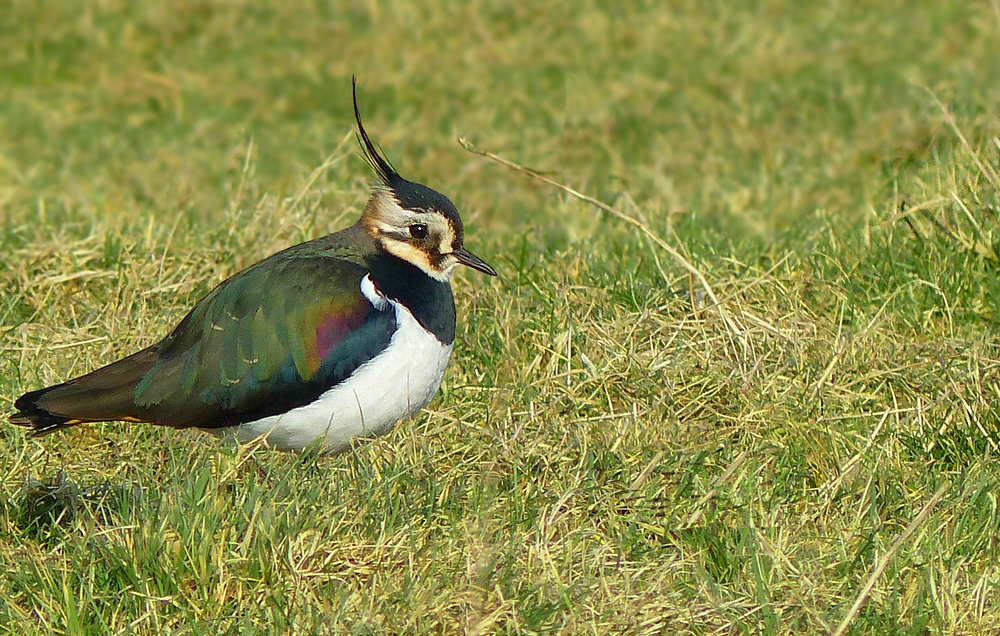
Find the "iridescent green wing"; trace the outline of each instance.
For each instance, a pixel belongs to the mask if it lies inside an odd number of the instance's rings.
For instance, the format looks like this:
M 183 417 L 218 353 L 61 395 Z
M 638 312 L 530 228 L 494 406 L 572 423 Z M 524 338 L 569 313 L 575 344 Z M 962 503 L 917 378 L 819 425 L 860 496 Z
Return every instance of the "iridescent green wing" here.
M 366 270 L 353 263 L 324 256 L 268 259 L 226 281 L 206 296 L 157 348 L 157 361 L 138 383 L 133 396 L 141 418 L 175 427 L 197 426 L 206 428 L 229 426 L 281 413 L 309 403 L 386 348 L 396 327 L 393 309 L 377 310 L 359 289 Z

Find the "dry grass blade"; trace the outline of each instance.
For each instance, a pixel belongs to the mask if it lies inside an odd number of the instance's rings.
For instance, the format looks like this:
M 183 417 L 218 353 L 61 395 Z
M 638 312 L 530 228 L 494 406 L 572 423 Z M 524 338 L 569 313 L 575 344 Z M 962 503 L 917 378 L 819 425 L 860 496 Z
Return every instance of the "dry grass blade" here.
M 698 523 L 701 519 L 705 509 L 705 505 L 715 497 L 718 493 L 720 486 L 730 479 L 737 469 L 742 465 L 749 455 L 748 451 L 743 451 L 734 459 L 724 472 L 715 479 L 706 493 L 694 504 L 693 509 L 694 509 L 684 522 L 681 528 L 688 528 Z
M 992 11 L 997 22 L 998 29 L 1000 29 L 1000 1 L 996 0 L 991 0 L 990 2 Z
M 879 579 L 902 545 L 923 523 L 936 505 L 944 495 L 950 486 L 950 482 L 945 482 L 938 489 L 932 497 L 908 525 L 878 562 L 873 570 L 861 592 L 856 598 L 849 611 L 832 636 L 843 636 L 871 593 Z
M 293 211 L 298 207 L 302 200 L 312 189 L 319 176 L 331 167 L 351 154 L 345 153 L 341 154 L 341 150 L 346 143 L 354 137 L 353 131 L 348 131 L 333 150 L 327 157 L 322 164 L 313 170 L 309 177 L 299 190 L 295 198 L 287 209 L 287 213 Z
M 741 361 L 746 359 L 749 346 L 743 330 L 738 326 L 717 296 L 701 271 L 697 268 L 676 249 L 655 233 L 644 223 L 604 203 L 530 169 L 487 151 L 480 150 L 463 137 L 458 139 L 463 148 L 469 152 L 492 160 L 521 173 L 555 187 L 610 214 L 615 217 L 635 227 L 664 250 L 684 269 L 697 279 L 719 313 L 727 329 L 727 333 L 735 347 L 736 341 L 740 345 L 737 352 Z
M 992 167 L 982 161 L 979 155 L 972 146 L 959 127 L 950 108 L 941 102 L 935 93 L 928 87 L 924 87 L 935 103 L 940 110 L 945 121 L 954 132 L 966 153 L 971 157 L 982 174 L 990 183 L 995 188 L 1000 188 L 1000 177 Z

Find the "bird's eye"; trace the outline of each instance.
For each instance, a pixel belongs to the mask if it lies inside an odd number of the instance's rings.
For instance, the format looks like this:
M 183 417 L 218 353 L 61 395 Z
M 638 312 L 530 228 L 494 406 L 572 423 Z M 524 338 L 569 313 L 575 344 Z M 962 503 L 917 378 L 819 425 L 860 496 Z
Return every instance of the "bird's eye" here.
M 428 228 L 426 224 L 413 224 L 409 226 L 409 233 L 412 238 L 420 240 L 421 239 L 425 239 L 428 235 Z

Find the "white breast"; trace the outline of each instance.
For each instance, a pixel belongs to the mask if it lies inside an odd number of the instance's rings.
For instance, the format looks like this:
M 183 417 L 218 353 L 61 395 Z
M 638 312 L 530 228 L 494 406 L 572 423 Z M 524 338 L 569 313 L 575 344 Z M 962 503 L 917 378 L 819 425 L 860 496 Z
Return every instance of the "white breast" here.
M 380 295 L 367 275 L 361 283 L 362 292 L 381 311 L 390 305 L 395 312 L 397 327 L 387 347 L 382 353 L 358 368 L 350 378 L 325 392 L 315 401 L 280 415 L 270 416 L 235 427 L 235 438 L 245 442 L 266 435 L 268 444 L 280 450 L 301 451 L 319 442 L 322 450 L 331 454 L 348 449 L 352 439 L 387 434 L 402 419 L 410 419 L 430 402 L 439 387 L 453 346 L 444 345 L 434 335 L 423 328 L 405 307 Z

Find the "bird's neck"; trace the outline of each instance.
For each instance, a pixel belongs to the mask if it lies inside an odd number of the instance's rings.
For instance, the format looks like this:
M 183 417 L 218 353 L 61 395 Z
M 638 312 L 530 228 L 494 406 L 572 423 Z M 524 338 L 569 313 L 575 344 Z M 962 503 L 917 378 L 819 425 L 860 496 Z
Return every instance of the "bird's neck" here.
M 424 328 L 433 333 L 445 344 L 451 344 L 454 339 L 456 316 L 453 294 L 449 283 L 433 279 L 417 267 L 403 260 L 384 252 L 379 252 L 369 259 L 367 263 L 374 286 L 379 293 L 405 307 Z

